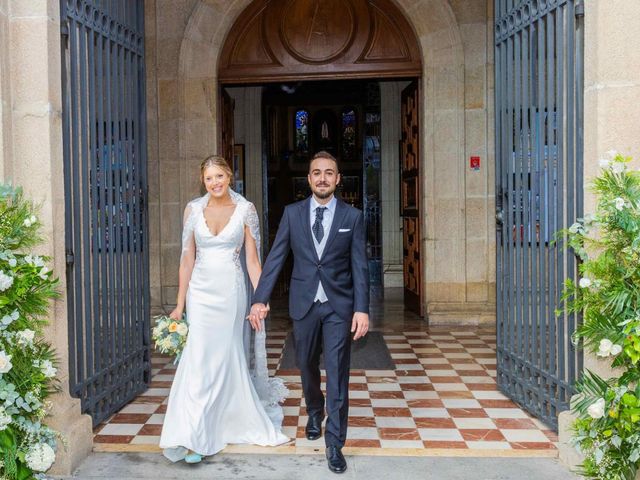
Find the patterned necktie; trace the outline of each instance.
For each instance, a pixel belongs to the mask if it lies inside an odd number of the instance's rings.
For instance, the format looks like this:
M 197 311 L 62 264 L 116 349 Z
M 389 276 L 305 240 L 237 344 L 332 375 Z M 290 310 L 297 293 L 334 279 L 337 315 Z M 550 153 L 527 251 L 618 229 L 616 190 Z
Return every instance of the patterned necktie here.
M 318 243 L 321 243 L 322 239 L 324 235 L 324 229 L 322 223 L 324 211 L 326 210 L 326 207 L 316 207 L 316 218 L 312 230 L 316 239 Z

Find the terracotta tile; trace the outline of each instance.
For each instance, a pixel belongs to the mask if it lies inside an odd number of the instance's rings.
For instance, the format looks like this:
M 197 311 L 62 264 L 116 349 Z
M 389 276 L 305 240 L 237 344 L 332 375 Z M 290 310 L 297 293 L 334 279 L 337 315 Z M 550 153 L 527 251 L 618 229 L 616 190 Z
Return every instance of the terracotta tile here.
M 349 404 L 350 406 L 359 407 L 371 407 L 371 400 L 369 399 L 356 399 L 350 398 L 349 400 Z
M 365 391 L 368 389 L 366 383 L 350 383 L 349 386 L 349 390 L 354 391 Z
M 300 376 L 300 370 L 296 369 L 278 369 L 276 372 L 276 376 Z
M 446 383 L 463 383 L 463 382 L 460 377 L 456 376 L 430 376 L 429 378 L 433 384 Z
M 532 420 L 526 419 L 497 418 L 493 420 L 496 425 L 499 429 L 538 429 Z
M 380 440 L 375 440 L 353 439 L 347 439 L 345 443 L 345 447 L 349 447 L 372 448 L 381 448 Z
M 417 428 L 448 428 L 455 429 L 456 427 L 454 421 L 450 418 L 414 418 Z
M 283 426 L 298 426 L 298 416 L 284 416 L 283 422 Z
M 134 437 L 133 435 L 97 435 L 93 439 L 94 443 L 99 443 L 120 444 L 129 444 Z
M 408 407 L 413 408 L 444 408 L 444 405 L 441 399 L 417 399 L 415 400 L 407 400 Z
M 118 413 L 109 419 L 108 423 L 114 423 L 137 424 L 144 424 L 148 421 L 152 414 L 134 414 Z
M 285 406 L 300 406 L 301 404 L 301 398 L 296 398 L 292 397 L 290 398 L 286 398 L 282 405 Z
M 520 450 L 524 449 L 549 450 L 555 450 L 556 446 L 551 442 L 510 442 L 511 448 Z
M 162 414 L 166 413 L 167 409 L 167 405 L 165 403 L 164 405 L 160 405 L 156 411 L 154 412 L 158 414 Z
M 558 435 L 556 432 L 549 430 L 542 430 L 542 431 L 549 440 L 553 442 L 558 442 Z
M 411 365 L 415 365 L 420 364 L 418 358 L 412 358 L 406 359 L 402 358 L 404 359 L 393 359 L 393 361 L 397 364 Z
M 150 424 L 152 425 L 144 425 L 140 431 L 139 430 L 138 435 L 150 435 L 157 436 L 161 435 L 163 425 L 156 425 Z
M 395 377 L 383 376 L 367 376 L 366 379 L 367 383 L 373 384 L 384 383 L 396 383 L 397 381 Z
M 468 390 L 479 391 L 494 391 L 498 390 L 497 386 L 498 385 L 494 382 L 490 383 L 486 383 L 482 384 L 476 383 L 465 383 L 465 385 L 470 389 Z
M 461 441 L 423 441 L 424 446 L 425 448 L 442 449 L 467 449 L 466 443 Z
M 408 384 L 402 383 L 401 385 L 400 383 L 400 388 L 404 391 L 434 391 L 434 386 L 431 384 Z
M 399 408 L 377 407 L 373 407 L 374 415 L 378 417 L 411 417 L 411 411 L 407 408 Z
M 397 377 L 406 376 L 426 376 L 426 374 L 424 370 L 396 370 L 395 372 Z
M 381 439 L 390 440 L 420 440 L 420 436 L 418 431 L 414 428 L 377 428 Z
M 373 391 L 369 393 L 371 399 L 404 399 L 404 395 L 402 391 Z
M 480 399 L 478 401 L 483 408 L 519 408 L 516 404 L 510 400 L 484 400 Z
M 355 427 L 376 427 L 375 417 L 351 417 L 351 415 L 348 419 L 348 426 Z
M 150 388 L 170 388 L 173 382 L 171 381 L 151 381 L 149 385 Z
M 437 393 L 441 398 L 446 399 L 474 399 L 473 395 L 471 391 L 441 391 Z
M 138 396 L 130 403 L 140 403 L 151 404 L 153 403 L 160 404 L 168 397 L 164 396 Z
M 452 418 L 487 418 L 488 416 L 484 409 L 478 408 L 449 408 L 447 410 Z
M 465 370 L 457 369 L 456 372 L 459 376 L 489 376 L 488 372 L 485 370 Z
M 296 438 L 306 438 L 305 427 L 303 426 L 298 426 L 296 432 Z
M 501 432 L 496 429 L 460 429 L 460 433 L 465 440 L 466 441 L 504 441 L 505 439 Z

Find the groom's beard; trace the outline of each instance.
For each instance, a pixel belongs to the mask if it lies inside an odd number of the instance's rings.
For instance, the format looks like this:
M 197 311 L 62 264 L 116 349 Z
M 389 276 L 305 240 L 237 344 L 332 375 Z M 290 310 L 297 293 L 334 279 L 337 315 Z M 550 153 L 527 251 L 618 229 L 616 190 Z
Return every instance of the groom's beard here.
M 317 198 L 321 199 L 325 199 L 331 197 L 334 193 L 336 188 L 332 188 L 334 189 L 329 188 L 326 190 L 322 191 L 318 190 L 318 187 L 322 187 L 323 186 L 329 187 L 328 183 L 316 186 L 313 190 L 312 188 L 313 193 Z

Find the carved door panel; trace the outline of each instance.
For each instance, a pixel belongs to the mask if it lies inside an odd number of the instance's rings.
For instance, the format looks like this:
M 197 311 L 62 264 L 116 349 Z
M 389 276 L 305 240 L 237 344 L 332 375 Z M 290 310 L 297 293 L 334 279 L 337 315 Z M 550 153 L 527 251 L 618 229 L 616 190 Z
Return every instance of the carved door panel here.
M 419 166 L 420 162 L 419 147 L 419 81 L 415 80 L 403 90 L 401 97 L 401 200 L 401 213 L 403 217 L 403 262 L 404 284 L 404 298 L 405 308 L 422 316 L 422 288 L 420 217 L 420 183 Z
M 220 153 L 227 161 L 230 166 L 233 166 L 234 125 L 234 101 L 226 91 L 222 88 L 220 98 L 221 98 L 220 121 Z

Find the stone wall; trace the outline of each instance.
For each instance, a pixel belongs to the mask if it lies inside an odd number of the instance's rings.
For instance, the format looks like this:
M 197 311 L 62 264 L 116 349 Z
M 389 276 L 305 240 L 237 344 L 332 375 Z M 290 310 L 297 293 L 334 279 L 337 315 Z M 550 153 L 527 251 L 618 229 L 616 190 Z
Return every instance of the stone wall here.
M 59 359 L 58 377 L 63 390 L 52 398 L 52 415 L 46 423 L 62 433 L 68 445 L 59 449 L 56 462 L 50 474 L 69 474 L 92 449 L 92 424 L 89 416 L 80 414 L 79 400 L 70 397 L 68 389 L 68 343 L 65 280 L 65 221 L 63 175 L 60 26 L 59 2 L 42 0 L 0 0 L 0 132 L 0 181 L 22 186 L 26 196 L 41 205 L 39 218 L 43 224 L 44 244 L 38 247 L 38 253 L 52 257 L 53 270 L 61 280 L 61 298 L 53 302 L 49 318 L 50 324 L 45 333 L 46 338 L 56 349 Z
M 422 124 L 423 296 L 430 323 L 464 323 L 493 322 L 495 318 L 494 166 L 492 125 L 493 81 L 492 0 L 397 0 L 398 6 L 412 23 L 423 52 L 422 107 Z M 198 164 L 205 156 L 217 151 L 217 60 L 226 36 L 234 21 L 250 1 L 196 0 L 171 1 L 146 0 L 149 154 L 150 172 L 156 172 L 157 182 L 150 185 L 151 256 L 152 301 L 156 310 L 167 308 L 175 302 L 182 211 L 186 202 L 198 194 Z M 469 156 L 481 156 L 480 171 L 469 170 Z M 259 184 L 247 188 L 256 198 L 250 199 L 261 204 Z M 245 98 L 235 100 L 246 105 Z

